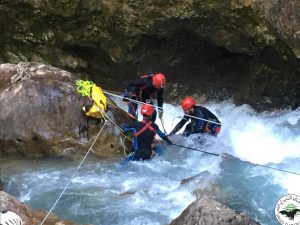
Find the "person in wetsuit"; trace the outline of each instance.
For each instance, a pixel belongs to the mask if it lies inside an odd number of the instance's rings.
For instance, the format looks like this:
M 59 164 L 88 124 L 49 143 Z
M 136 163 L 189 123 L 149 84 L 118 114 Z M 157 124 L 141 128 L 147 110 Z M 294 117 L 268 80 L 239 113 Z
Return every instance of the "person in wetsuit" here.
M 133 131 L 134 133 L 133 146 L 132 151 L 135 153 L 128 159 L 131 160 L 144 160 L 149 159 L 152 157 L 153 153 L 152 143 L 153 143 L 155 135 L 157 134 L 164 140 L 169 144 L 173 144 L 172 143 L 164 133 L 159 129 L 158 125 L 153 122 L 152 122 L 151 118 L 154 111 L 154 107 L 152 105 L 148 104 L 143 104 L 141 108 L 141 113 L 143 116 L 143 121 L 137 121 L 133 123 L 129 126 L 124 126 L 123 128 L 124 132 Z
M 138 116 L 137 115 L 137 103 L 131 101 L 125 98 L 129 98 L 135 100 L 141 101 L 145 103 L 153 104 L 151 97 L 152 94 L 156 93 L 157 102 L 159 109 L 159 118 L 162 118 L 163 114 L 163 93 L 165 82 L 165 75 L 161 73 L 157 73 L 155 74 L 151 74 L 142 76 L 137 79 L 126 82 L 125 90 L 123 95 L 124 101 L 128 101 L 128 112 L 132 117 L 133 119 L 137 120 Z M 155 122 L 156 117 L 157 113 L 155 111 L 152 116 L 152 121 Z
M 194 99 L 190 97 L 186 97 L 182 102 L 182 110 L 183 108 L 185 114 L 183 118 L 181 120 L 174 128 L 170 133 L 168 136 L 171 136 L 175 134 L 184 126 L 186 122 L 190 120 L 191 121 L 186 127 L 183 133 L 184 136 L 188 136 L 192 134 L 199 133 L 206 133 L 215 136 L 217 136 L 220 131 L 221 127 L 221 124 L 217 117 L 205 107 L 198 105 L 196 105 L 196 103 Z M 208 122 L 211 121 L 213 122 Z

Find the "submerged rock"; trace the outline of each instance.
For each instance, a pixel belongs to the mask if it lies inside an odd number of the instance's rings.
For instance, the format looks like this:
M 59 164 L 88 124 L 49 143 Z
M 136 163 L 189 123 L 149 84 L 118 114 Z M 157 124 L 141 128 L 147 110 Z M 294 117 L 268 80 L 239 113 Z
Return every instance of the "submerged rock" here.
M 33 63 L 21 64 L 23 65 L 5 64 L 0 65 L 0 143 L 1 147 L 0 156 L 19 154 L 33 156 L 55 156 L 66 155 L 70 152 L 86 152 L 91 145 L 100 129 L 100 125 L 91 124 L 89 131 L 89 141 L 85 137 L 79 138 L 79 125 L 84 123 L 84 117 L 82 111 L 83 99 L 76 93 L 75 81 L 69 72 L 48 65 Z M 105 127 L 102 134 L 98 139 L 92 151 L 103 157 L 119 154 L 123 148 L 120 143 L 119 132 L 112 124 Z M 111 119 L 118 124 L 129 121 L 126 113 L 118 108 L 111 108 L 107 111 Z M 24 78 L 11 83 L 11 78 L 15 75 L 23 72 Z
M 226 225 L 260 225 L 258 223 L 245 214 L 236 212 L 218 202 L 215 201 L 206 196 L 203 196 L 192 203 L 182 212 L 180 216 L 171 222 L 170 225 L 203 225 L 201 224 L 210 225 L 221 225 L 219 224 Z
M 23 203 L 17 200 L 17 199 L 10 195 L 2 191 L 0 191 L 0 210 L 3 211 L 11 211 L 15 213 L 20 216 L 25 225 L 40 225 L 42 221 L 43 221 L 47 214 L 47 212 L 39 210 L 35 210 Z M 76 225 L 76 224 L 66 220 L 63 220 L 52 214 L 50 214 L 46 221 L 43 223 L 46 225 Z

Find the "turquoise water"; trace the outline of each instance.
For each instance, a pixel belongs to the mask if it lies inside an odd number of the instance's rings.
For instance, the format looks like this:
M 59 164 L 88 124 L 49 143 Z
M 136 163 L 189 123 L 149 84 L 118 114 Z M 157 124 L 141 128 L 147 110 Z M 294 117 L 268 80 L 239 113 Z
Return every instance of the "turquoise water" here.
M 278 224 L 274 214 L 275 203 L 285 194 L 300 194 L 300 176 L 280 172 L 245 163 L 237 159 L 226 159 L 167 145 L 162 144 L 166 154 L 151 161 L 143 162 L 135 162 L 124 165 L 120 165 L 121 158 L 116 158 L 109 161 L 88 157 L 86 161 L 55 208 L 54 213 L 65 219 L 69 219 L 80 224 L 143 224 L 167 224 L 181 213 L 196 197 L 199 187 L 206 189 L 206 192 L 218 200 L 236 210 L 246 212 L 262 224 L 267 225 Z M 247 106 L 237 107 L 228 102 L 217 104 L 213 103 L 206 106 L 219 116 L 223 124 L 219 138 L 206 137 L 207 141 L 205 145 L 199 145 L 197 136 L 186 139 L 179 136 L 172 138 L 175 143 L 189 146 L 220 154 L 226 153 L 251 162 L 299 172 L 300 147 L 300 110 L 258 114 Z M 49 210 L 52 206 L 76 169 L 81 160 L 51 159 L 44 160 L 20 159 L 10 159 L 1 162 L 1 178 L 4 182 L 6 191 L 35 208 Z M 166 128 L 169 132 L 180 118 L 170 118 L 164 113 Z M 169 113 L 181 115 L 180 109 L 167 105 Z M 192 181 L 184 185 L 180 185 L 181 179 L 197 176 Z

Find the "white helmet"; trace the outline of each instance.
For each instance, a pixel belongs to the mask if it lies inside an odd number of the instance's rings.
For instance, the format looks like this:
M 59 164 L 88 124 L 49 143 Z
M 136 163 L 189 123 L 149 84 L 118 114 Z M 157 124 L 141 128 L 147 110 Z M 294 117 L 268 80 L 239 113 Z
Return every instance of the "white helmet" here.
M 2 211 L 0 215 L 0 225 L 22 225 L 23 223 L 21 218 L 15 213 L 11 211 Z

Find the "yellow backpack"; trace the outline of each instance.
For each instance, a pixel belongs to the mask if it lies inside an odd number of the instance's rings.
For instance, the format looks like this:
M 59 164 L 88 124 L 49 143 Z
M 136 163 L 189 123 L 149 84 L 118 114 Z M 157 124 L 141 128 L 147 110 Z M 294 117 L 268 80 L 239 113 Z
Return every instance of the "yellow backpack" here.
M 90 98 L 93 102 L 92 106 L 91 107 L 83 106 L 83 110 L 87 116 L 89 116 L 100 119 L 103 118 L 103 113 L 106 111 L 107 107 L 107 101 L 106 97 L 103 93 L 102 89 L 95 84 L 91 81 L 76 80 L 77 92 L 83 96 L 86 96 Z

